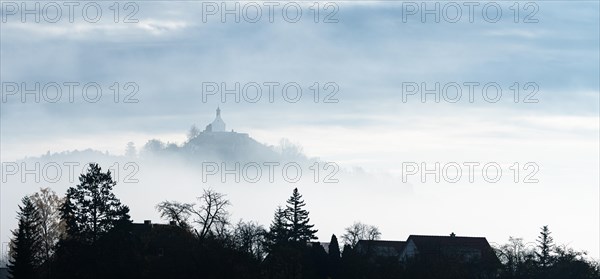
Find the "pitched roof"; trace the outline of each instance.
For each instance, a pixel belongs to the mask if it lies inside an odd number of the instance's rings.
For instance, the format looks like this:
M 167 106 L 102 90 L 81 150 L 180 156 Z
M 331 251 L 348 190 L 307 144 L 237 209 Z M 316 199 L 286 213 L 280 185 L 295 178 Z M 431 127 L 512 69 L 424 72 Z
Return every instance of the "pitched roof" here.
M 485 237 L 474 237 L 452 236 L 443 236 L 421 235 L 410 235 L 407 241 L 412 240 L 419 249 L 424 249 L 443 246 L 456 246 L 469 247 L 481 249 L 485 249 L 490 248 L 489 244 Z
M 420 254 L 431 255 L 446 255 L 450 254 L 457 255 L 462 255 L 473 252 L 477 252 L 483 260 L 489 260 L 497 262 L 498 260 L 493 250 L 485 237 L 470 237 L 448 236 L 410 235 L 406 242 L 412 241 Z

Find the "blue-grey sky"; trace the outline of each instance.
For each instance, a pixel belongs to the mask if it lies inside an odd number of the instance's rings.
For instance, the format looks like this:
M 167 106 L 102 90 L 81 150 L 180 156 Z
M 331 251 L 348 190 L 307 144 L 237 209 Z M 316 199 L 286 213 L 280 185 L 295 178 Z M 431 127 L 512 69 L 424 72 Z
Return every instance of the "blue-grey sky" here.
M 248 133 L 260 142 L 275 144 L 283 137 L 301 145 L 307 155 L 335 162 L 346 168 L 358 167 L 373 173 L 389 175 L 399 180 L 402 162 L 497 162 L 507 168 L 515 162 L 539 164 L 538 183 L 460 184 L 411 182 L 412 194 L 399 197 L 375 192 L 369 185 L 352 192 L 338 208 L 344 208 L 353 202 L 365 207 L 359 213 L 331 217 L 327 203 L 313 202 L 314 221 L 321 230 L 319 237 L 326 239 L 358 218 L 381 227 L 385 239 L 404 239 L 410 234 L 458 234 L 487 236 L 493 242 L 503 242 L 510 236 L 521 236 L 533 241 L 540 226 L 549 224 L 557 241 L 588 251 L 596 258 L 600 257 L 599 160 L 600 103 L 599 92 L 599 4 L 595 1 L 537 1 L 536 23 L 523 23 L 533 7 L 524 8 L 527 2 L 518 2 L 520 13 L 515 23 L 513 2 L 499 2 L 503 16 L 494 24 L 481 17 L 481 1 L 471 24 L 464 5 L 462 19 L 453 24 L 443 16 L 438 24 L 431 15 L 422 22 L 419 14 L 407 16 L 407 6 L 414 2 L 362 1 L 330 2 L 339 8 L 334 16 L 338 23 L 324 23 L 326 2 L 321 2 L 319 23 L 315 23 L 312 2 L 299 2 L 304 15 L 297 23 L 288 23 L 276 12 L 272 23 L 264 16 L 256 23 L 234 21 L 231 15 L 223 24 L 218 14 L 203 20 L 203 2 L 187 1 L 137 2 L 136 24 L 121 21 L 130 12 L 121 5 L 120 22 L 114 24 L 109 2 L 99 2 L 104 16 L 96 23 L 89 23 L 76 14 L 72 24 L 66 18 L 56 23 L 35 23 L 30 16 L 25 24 L 15 15 L 2 11 L 0 61 L 3 96 L 1 107 L 1 155 L 3 163 L 55 151 L 91 148 L 120 155 L 130 140 L 140 147 L 152 137 L 181 144 L 192 123 L 202 128 L 213 119 L 215 107 L 220 106 L 229 129 Z M 295 82 L 303 88 L 302 99 L 296 103 L 286 102 L 277 90 L 271 103 L 265 93 L 257 103 L 235 102 L 231 95 L 225 103 L 216 95 L 202 99 L 203 82 L 250 83 L 278 82 L 282 84 Z M 97 82 L 103 90 L 102 98 L 94 104 L 84 100 L 78 87 L 71 103 L 65 94 L 57 103 L 34 102 L 31 94 L 24 103 L 18 95 L 7 95 L 4 86 L 7 82 L 26 83 L 33 88 L 34 83 Z M 428 101 L 422 104 L 419 94 L 403 97 L 403 84 L 443 84 L 473 82 L 499 84 L 504 95 L 496 104 L 483 100 L 480 87 L 475 89 L 474 102 L 469 102 L 465 86 L 461 100 L 456 103 Z M 320 102 L 315 103 L 310 88 L 317 81 L 321 87 L 330 81 L 338 86 L 337 103 L 321 102 L 330 89 L 321 89 Z M 122 90 L 117 104 L 109 86 L 133 82 L 138 86 L 137 103 L 122 102 L 131 88 Z M 237 217 L 270 221 L 271 211 L 244 216 L 245 202 L 236 202 Z M 527 82 L 537 85 L 536 103 L 523 103 L 523 99 L 534 87 L 522 88 Z M 521 86 L 518 104 L 513 101 L 513 84 Z M 319 191 L 306 189 L 315 200 Z M 2 212 L 12 211 L 3 200 Z M 287 191 L 277 198 L 284 201 Z M 381 217 L 381 210 L 391 211 Z

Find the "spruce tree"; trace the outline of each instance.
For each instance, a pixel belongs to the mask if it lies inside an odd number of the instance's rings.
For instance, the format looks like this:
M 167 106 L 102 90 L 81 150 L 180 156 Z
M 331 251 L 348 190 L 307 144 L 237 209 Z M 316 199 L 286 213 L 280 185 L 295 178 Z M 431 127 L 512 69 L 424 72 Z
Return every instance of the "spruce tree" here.
M 299 193 L 297 187 L 293 191 L 292 195 L 287 201 L 286 216 L 287 224 L 286 224 L 289 234 L 288 239 L 293 242 L 307 242 L 318 238 L 314 234 L 318 231 L 313 229 L 314 225 L 308 223 L 310 222 L 309 213 L 307 210 L 303 209 L 306 204 L 302 199 L 302 195 Z
M 77 240 L 89 243 L 94 243 L 102 235 L 106 233 L 120 223 L 130 223 L 129 208 L 121 204 L 112 191 L 116 183 L 112 178 L 110 171 L 102 172 L 101 168 L 96 164 L 90 164 L 86 173 L 81 175 L 79 179 L 80 183 L 74 187 L 69 188 L 67 192 L 65 202 L 61 210 L 61 216 L 67 227 L 67 232 L 68 236 Z
M 41 265 L 41 235 L 39 227 L 40 217 L 36 207 L 29 197 L 24 197 L 22 200 L 23 205 L 19 206 L 18 221 L 18 229 L 12 233 L 14 237 L 10 243 L 11 253 L 11 257 L 8 268 L 10 278 L 15 279 L 24 279 L 35 278 L 36 272 L 36 268 Z
M 274 246 L 285 243 L 288 239 L 288 233 L 286 223 L 286 212 L 280 205 L 275 212 L 273 221 L 270 226 L 269 231 L 267 235 L 267 242 L 268 240 L 267 246 L 270 250 Z

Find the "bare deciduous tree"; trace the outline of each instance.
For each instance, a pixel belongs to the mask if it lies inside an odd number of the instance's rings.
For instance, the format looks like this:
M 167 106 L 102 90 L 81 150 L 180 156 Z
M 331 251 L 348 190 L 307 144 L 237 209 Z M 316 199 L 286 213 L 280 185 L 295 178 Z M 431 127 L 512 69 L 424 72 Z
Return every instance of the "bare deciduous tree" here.
M 234 241 L 237 247 L 258 259 L 263 259 L 266 252 L 265 251 L 264 246 L 266 234 L 267 233 L 264 227 L 255 222 L 250 221 L 246 222 L 240 220 L 236 226 L 234 230 Z
M 40 219 L 38 225 L 40 230 L 41 242 L 41 253 L 44 261 L 48 261 L 54 253 L 55 246 L 59 240 L 60 236 L 64 233 L 64 225 L 60 219 L 60 207 L 62 206 L 63 200 L 57 196 L 57 194 L 49 188 L 41 188 L 40 191 L 31 196 L 31 200 L 36 207 L 38 211 Z
M 193 222 L 199 225 L 200 232 L 196 230 L 198 237 L 202 240 L 210 233 L 219 234 L 226 226 L 229 222 L 229 213 L 226 208 L 230 205 L 230 201 L 226 199 L 226 195 L 215 191 L 211 189 L 205 189 L 202 196 L 198 197 L 199 204 L 191 208 L 191 212 L 194 217 Z
M 353 248 L 359 240 L 377 240 L 381 238 L 381 233 L 378 228 L 378 227 L 370 225 L 365 224 L 360 222 L 355 222 L 354 224 L 346 228 L 344 233 L 341 237 L 345 245 L 349 245 Z
M 174 201 L 164 201 L 155 206 L 158 211 L 159 211 L 161 218 L 165 218 L 171 222 L 175 222 L 179 226 L 183 228 L 190 228 L 189 219 L 191 215 L 193 204 L 183 203 L 178 202 Z
M 514 277 L 519 277 L 519 275 L 524 266 L 527 261 L 533 261 L 535 253 L 535 244 L 531 243 L 524 243 L 522 238 L 509 237 L 509 242 L 497 248 L 495 251 L 498 258 L 501 261 L 505 268 L 505 272 L 509 274 Z
M 189 131 L 188 132 L 187 136 L 188 140 L 189 141 L 193 139 L 198 136 L 201 132 L 196 126 L 197 125 L 192 125 Z

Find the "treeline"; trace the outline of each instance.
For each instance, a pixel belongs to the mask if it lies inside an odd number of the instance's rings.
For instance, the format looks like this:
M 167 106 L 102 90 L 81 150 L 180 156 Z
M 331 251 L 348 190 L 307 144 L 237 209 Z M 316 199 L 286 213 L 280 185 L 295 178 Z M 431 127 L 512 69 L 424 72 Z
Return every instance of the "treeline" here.
M 537 278 L 541 279 L 578 278 L 600 278 L 600 263 L 588 260 L 586 252 L 576 251 L 566 246 L 556 245 L 554 241 L 548 226 L 543 226 L 536 242 L 527 244 L 520 238 L 509 238 L 509 243 L 496 248 L 496 253 L 503 264 L 500 273 L 500 278 L 507 279 L 516 279 Z
M 276 208 L 272 222 L 268 228 L 251 221 L 231 222 L 228 210 L 230 203 L 224 194 L 208 189 L 194 202 L 163 201 L 155 208 L 170 225 L 132 224 L 128 206 L 122 204 L 112 191 L 115 186 L 110 171 L 104 173 L 98 165 L 90 165 L 86 173 L 80 176 L 78 185 L 68 189 L 63 199 L 49 189 L 44 189 L 31 196 L 24 197 L 18 213 L 18 228 L 14 230 L 10 246 L 9 274 L 13 279 L 36 278 L 91 278 L 216 278 L 315 279 L 392 278 L 447 279 L 478 278 L 452 261 L 441 261 L 434 264 L 419 261 L 401 262 L 396 258 L 366 254 L 357 249 L 358 240 L 378 240 L 381 234 L 377 227 L 358 223 L 348 227 L 342 237 L 343 249 L 334 234 L 326 248 L 315 241 L 317 231 L 311 222 L 301 194 L 295 189 L 284 207 Z M 554 245 L 548 228 L 544 227 L 537 245 L 529 250 L 521 239 L 510 239 L 509 243 L 497 249 L 497 254 L 502 264 L 497 267 L 496 278 L 519 279 L 543 279 L 562 278 L 577 279 L 600 278 L 598 264 L 589 261 L 583 253 Z

